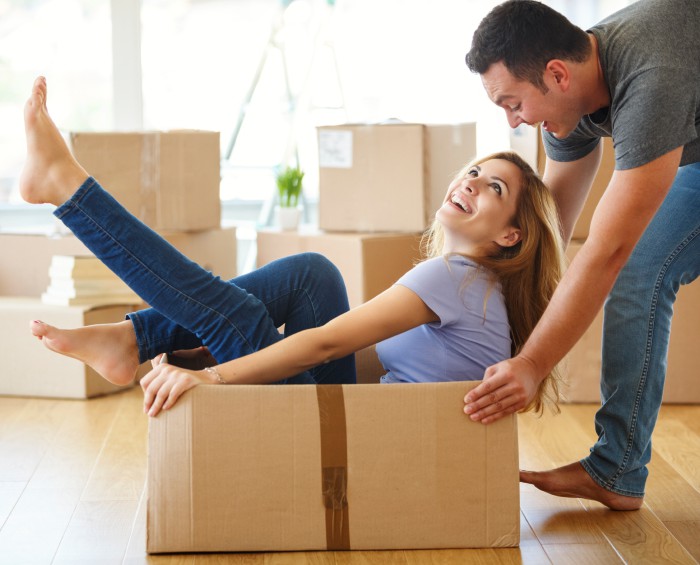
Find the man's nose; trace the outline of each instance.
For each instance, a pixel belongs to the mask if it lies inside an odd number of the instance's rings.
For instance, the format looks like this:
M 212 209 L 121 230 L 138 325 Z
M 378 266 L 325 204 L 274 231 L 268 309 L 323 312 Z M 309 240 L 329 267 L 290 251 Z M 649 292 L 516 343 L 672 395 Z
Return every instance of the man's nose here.
M 517 128 L 520 124 L 524 123 L 522 119 L 516 114 L 512 112 L 506 111 L 507 119 L 510 127 L 513 129 Z

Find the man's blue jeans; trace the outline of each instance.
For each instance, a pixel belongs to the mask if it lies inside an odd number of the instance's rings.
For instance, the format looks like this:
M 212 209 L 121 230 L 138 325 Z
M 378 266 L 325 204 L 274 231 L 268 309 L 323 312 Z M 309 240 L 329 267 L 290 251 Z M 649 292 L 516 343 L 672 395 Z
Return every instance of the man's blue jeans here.
M 700 162 L 680 168 L 673 185 L 659 210 L 646 230 L 616 282 L 605 304 L 603 337 L 601 389 L 602 405 L 595 418 L 596 431 L 599 437 L 589 456 L 580 462 L 597 483 L 609 490 L 623 495 L 642 497 L 648 472 L 646 466 L 651 457 L 651 438 L 662 399 L 673 306 L 679 286 L 694 281 L 700 272 Z
M 53 212 L 90 250 L 133 289 L 151 308 L 129 315 L 135 330 L 141 363 L 162 353 L 206 345 L 217 362 L 221 363 L 249 354 L 283 339 L 277 328 L 284 323 L 286 335 L 321 325 L 348 310 L 348 301 L 344 283 L 336 267 L 321 255 L 308 253 L 279 260 L 249 274 L 225 282 L 189 260 L 161 237 L 129 213 L 93 179 L 89 178 L 68 201 Z M 355 357 L 351 355 L 283 381 L 287 383 L 355 383 Z

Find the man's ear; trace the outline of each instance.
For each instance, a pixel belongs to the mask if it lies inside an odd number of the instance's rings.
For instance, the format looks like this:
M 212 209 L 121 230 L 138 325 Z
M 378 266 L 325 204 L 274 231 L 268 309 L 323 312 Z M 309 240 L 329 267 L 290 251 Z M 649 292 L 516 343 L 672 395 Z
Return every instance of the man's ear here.
M 502 247 L 511 247 L 515 245 L 522 240 L 522 235 L 521 230 L 513 227 L 509 227 L 506 231 L 496 242 Z
M 557 59 L 552 59 L 547 64 L 545 68 L 545 82 L 547 85 L 547 77 L 550 82 L 550 87 L 556 85 L 560 90 L 564 92 L 569 89 L 571 76 L 570 69 L 565 61 Z

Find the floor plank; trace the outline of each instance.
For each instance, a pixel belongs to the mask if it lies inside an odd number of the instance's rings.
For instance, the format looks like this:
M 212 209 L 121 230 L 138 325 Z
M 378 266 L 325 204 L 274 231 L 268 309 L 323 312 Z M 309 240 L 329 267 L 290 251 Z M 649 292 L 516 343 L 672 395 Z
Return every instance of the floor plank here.
M 118 500 L 139 501 L 142 492 L 147 470 L 147 431 L 148 419 L 143 413 L 141 400 L 143 395 L 138 387 L 119 393 L 125 400 L 120 404 L 118 412 L 81 498 L 84 501 L 111 501 Z
M 37 466 L 59 430 L 63 421 L 71 412 L 71 404 L 62 401 L 50 400 L 38 400 L 19 405 L 11 401 L 10 405 L 15 405 L 18 409 L 7 422 L 0 429 L 0 454 L 12 454 L 11 458 L 7 456 L 0 457 L 0 482 L 13 481 L 29 481 Z
M 0 528 L 2 527 L 17 503 L 25 488 L 27 483 L 15 481 L 16 482 L 0 482 Z
M 62 540 L 53 562 L 54 564 L 69 565 L 79 563 L 122 564 L 137 508 L 137 502 L 129 500 L 114 500 L 112 501 L 83 501 L 79 503 Z
M 0 532 L 0 565 L 39 564 L 44 565 L 51 562 L 75 512 L 80 494 L 79 490 L 44 488 L 25 489 Z
M 697 562 L 691 555 L 667 529 L 648 507 L 644 506 L 639 511 L 627 512 L 612 512 L 595 503 L 586 502 L 590 513 L 605 536 L 609 539 L 611 544 L 626 563 L 668 563 L 691 564 Z
M 552 562 L 558 565 L 597 565 L 606 564 L 611 565 L 615 563 L 625 563 L 609 544 L 547 544 L 546 551 Z
M 674 467 L 696 490 L 700 491 L 700 436 L 679 421 L 668 419 L 662 419 L 657 424 L 653 436 L 653 450 L 660 455 Z

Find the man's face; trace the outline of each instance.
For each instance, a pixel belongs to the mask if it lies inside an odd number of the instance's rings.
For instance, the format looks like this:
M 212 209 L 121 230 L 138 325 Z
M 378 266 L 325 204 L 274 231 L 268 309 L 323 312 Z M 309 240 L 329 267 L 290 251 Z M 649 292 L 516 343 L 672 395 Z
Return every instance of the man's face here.
M 542 128 L 559 138 L 565 138 L 573 131 L 582 116 L 574 107 L 566 89 L 562 89 L 554 74 L 545 69 L 544 80 L 547 92 L 543 93 L 539 88 L 527 81 L 515 78 L 506 68 L 502 61 L 491 65 L 487 71 L 481 76 L 484 87 L 489 98 L 498 106 L 504 109 L 510 127 L 514 128 L 523 123 L 535 126 L 541 122 Z

